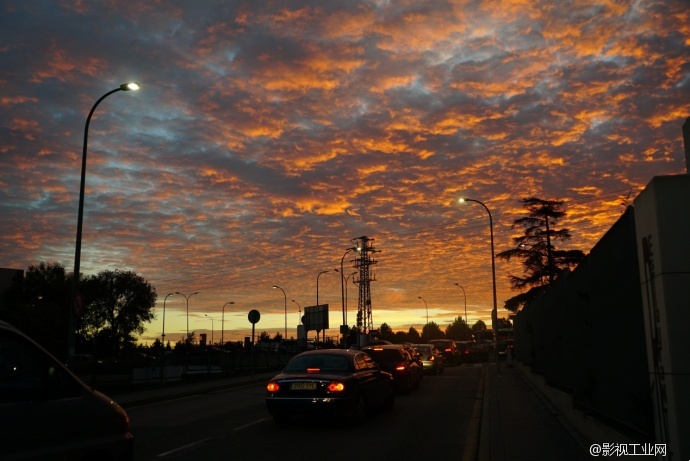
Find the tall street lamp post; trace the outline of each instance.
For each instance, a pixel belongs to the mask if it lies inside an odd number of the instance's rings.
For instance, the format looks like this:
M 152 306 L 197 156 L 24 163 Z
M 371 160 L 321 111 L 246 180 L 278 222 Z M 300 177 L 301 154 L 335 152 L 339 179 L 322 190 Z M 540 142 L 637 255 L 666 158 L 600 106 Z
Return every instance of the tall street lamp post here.
M 74 267 L 72 289 L 72 305 L 70 310 L 69 321 L 67 362 L 69 366 L 73 365 L 73 357 L 75 352 L 76 336 L 76 326 L 77 316 L 80 315 L 83 308 L 81 296 L 79 292 L 80 259 L 81 251 L 85 186 L 86 165 L 87 159 L 87 146 L 90 121 L 96 108 L 105 98 L 114 93 L 120 91 L 135 91 L 140 88 L 138 84 L 133 82 L 123 84 L 119 87 L 106 93 L 98 99 L 91 109 L 86 120 L 84 134 L 81 171 L 80 193 L 79 197 L 77 229 L 76 238 Z
M 211 347 L 214 343 L 214 338 L 213 334 L 214 328 L 214 319 L 210 316 L 207 314 L 203 314 L 210 319 L 212 323 L 211 336 Z
M 340 271 L 341 279 L 341 292 L 342 310 L 342 314 L 343 320 L 342 325 L 347 326 L 346 303 L 346 294 L 345 296 L 346 288 L 346 282 L 344 274 L 344 259 L 347 254 L 352 251 L 361 251 L 361 249 L 357 247 L 351 247 L 346 250 L 341 259 Z M 343 344 L 345 341 L 345 334 L 343 331 Z
M 189 346 L 190 337 L 189 339 L 189 299 L 194 295 L 198 294 L 200 292 L 195 292 L 189 295 L 186 295 L 180 292 L 176 292 L 174 293 L 182 296 L 185 297 L 186 301 L 186 337 L 185 342 L 187 345 L 187 350 Z
M 221 331 L 221 347 L 224 347 L 224 312 L 225 306 L 229 304 L 234 305 L 234 302 L 230 301 L 230 302 L 225 303 L 222 308 L 222 312 Z
M 324 270 L 326 271 L 322 271 L 317 275 L 316 282 L 316 305 L 319 306 L 319 279 L 322 274 L 330 272 L 330 270 Z M 325 343 L 325 336 L 326 332 L 324 327 L 323 332 L 323 340 Z
M 469 329 L 467 317 L 467 309 L 466 294 L 464 289 L 459 283 L 455 283 L 455 285 L 461 288 L 463 292 L 464 297 L 465 317 L 466 331 Z M 469 338 L 468 339 L 467 335 L 465 339 L 468 340 Z
M 498 351 L 498 333 L 497 329 L 498 325 L 497 316 L 497 302 L 496 285 L 495 266 L 494 245 L 493 224 L 491 212 L 485 204 L 480 201 L 468 198 L 460 198 L 458 202 L 474 202 L 480 204 L 486 211 L 488 213 L 490 226 L 490 240 L 491 258 L 492 272 L 493 294 L 492 326 L 494 332 L 496 364 L 497 364 L 497 371 L 500 372 L 500 363 Z
M 283 340 L 287 340 L 287 299 L 285 291 L 280 286 L 274 285 L 273 285 L 272 289 L 279 289 L 283 292 L 284 298 L 284 307 L 285 317 L 284 336 Z
M 161 337 L 162 339 L 161 362 L 161 366 L 160 377 L 162 383 L 164 379 L 165 355 L 165 309 L 167 298 L 174 295 L 174 293 L 170 293 L 165 296 L 164 301 L 162 321 L 162 333 Z
M 417 297 L 424 302 L 426 309 L 426 321 L 427 327 L 429 323 L 428 312 L 428 305 L 426 301 L 421 296 Z
M 298 308 L 299 317 L 298 322 L 298 324 L 301 324 L 302 322 L 301 317 L 302 319 L 301 311 L 301 307 L 299 303 L 293 299 L 294 300 L 290 300 L 294 303 L 297 304 Z

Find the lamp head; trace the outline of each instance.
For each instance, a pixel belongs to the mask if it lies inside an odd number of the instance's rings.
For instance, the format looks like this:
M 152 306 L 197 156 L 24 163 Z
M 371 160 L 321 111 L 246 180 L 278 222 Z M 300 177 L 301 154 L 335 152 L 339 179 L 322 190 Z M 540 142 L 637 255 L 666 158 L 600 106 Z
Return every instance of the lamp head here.
M 130 83 L 125 83 L 120 85 L 120 89 L 123 91 L 136 91 L 140 89 L 140 85 L 138 83 L 132 82 L 128 82 Z

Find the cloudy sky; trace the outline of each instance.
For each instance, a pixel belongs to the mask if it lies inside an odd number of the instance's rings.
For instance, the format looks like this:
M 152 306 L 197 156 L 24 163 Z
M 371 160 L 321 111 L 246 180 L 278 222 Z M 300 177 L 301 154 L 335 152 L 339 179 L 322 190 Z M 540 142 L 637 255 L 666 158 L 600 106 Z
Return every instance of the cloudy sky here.
M 295 335 L 299 308 L 315 304 L 318 277 L 320 302 L 330 304 L 333 336 L 341 320 L 341 277 L 332 271 L 358 236 L 372 237 L 377 259 L 371 289 L 374 326 L 386 322 L 395 329 L 422 328 L 427 316 L 443 327 L 464 313 L 465 289 L 469 324 L 481 319 L 489 324 L 492 304 L 488 213 L 477 203 L 457 203 L 462 195 L 484 202 L 493 215 L 496 253 L 511 248 L 512 221 L 523 215 L 518 199 L 530 196 L 567 201 L 568 217 L 559 224 L 574 234 L 567 246 L 588 252 L 654 176 L 685 173 L 681 126 L 690 114 L 690 9 L 684 0 L 510 0 L 172 1 L 1 1 L 0 7 L 0 267 L 23 269 L 42 261 L 62 263 L 70 272 L 73 266 L 84 124 L 91 107 L 102 95 L 130 80 L 142 85 L 139 92 L 116 92 L 100 103 L 90 124 L 81 271 L 87 275 L 110 269 L 132 270 L 147 279 L 159 293 L 158 315 L 142 339 L 148 342 L 161 334 L 163 298 L 170 292 L 200 293 L 190 298 L 190 330 L 219 334 L 222 308 L 226 301 L 224 339 L 241 339 L 252 330 L 246 314 L 256 308 L 262 315 L 256 331 L 284 331 L 284 295 L 271 287 L 279 284 L 286 292 L 289 337 Z M 176 342 L 185 332 L 185 298 L 167 297 L 165 331 Z M 522 273 L 519 263 L 496 261 L 499 313 L 504 300 L 512 296 L 507 275 Z M 355 322 L 357 287 L 349 283 L 349 325 Z M 351 252 L 345 259 L 346 276 L 352 272 Z

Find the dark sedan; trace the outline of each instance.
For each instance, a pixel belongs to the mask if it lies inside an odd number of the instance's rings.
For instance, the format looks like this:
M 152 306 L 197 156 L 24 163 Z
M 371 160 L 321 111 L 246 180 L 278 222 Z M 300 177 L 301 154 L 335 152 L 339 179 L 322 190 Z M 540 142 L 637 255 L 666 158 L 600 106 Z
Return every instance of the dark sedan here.
M 370 410 L 378 408 L 392 409 L 394 405 L 394 395 L 392 385 L 392 376 L 383 370 L 366 354 L 360 351 L 327 349 L 303 352 L 290 360 L 282 372 L 269 381 L 266 388 L 266 401 L 267 409 L 277 423 L 286 423 L 293 415 L 329 414 L 356 424 L 365 419 Z
M 392 374 L 395 388 L 402 393 L 408 394 L 414 389 L 419 389 L 423 371 L 422 367 L 416 357 L 412 357 L 405 347 L 401 345 L 380 345 L 376 346 L 367 346 L 361 350 L 371 356 L 376 363 L 380 365 L 382 369 Z

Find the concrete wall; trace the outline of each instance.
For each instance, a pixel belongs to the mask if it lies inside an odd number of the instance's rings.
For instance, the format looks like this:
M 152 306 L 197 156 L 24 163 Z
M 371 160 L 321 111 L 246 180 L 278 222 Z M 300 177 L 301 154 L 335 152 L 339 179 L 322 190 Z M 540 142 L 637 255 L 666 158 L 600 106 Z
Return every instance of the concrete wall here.
M 654 408 L 655 433 L 658 442 L 667 444 L 670 459 L 690 459 L 690 335 L 688 331 L 690 324 L 690 175 L 678 176 L 656 177 L 634 201 L 636 212 L 637 250 L 640 255 L 639 264 L 648 360 Z

